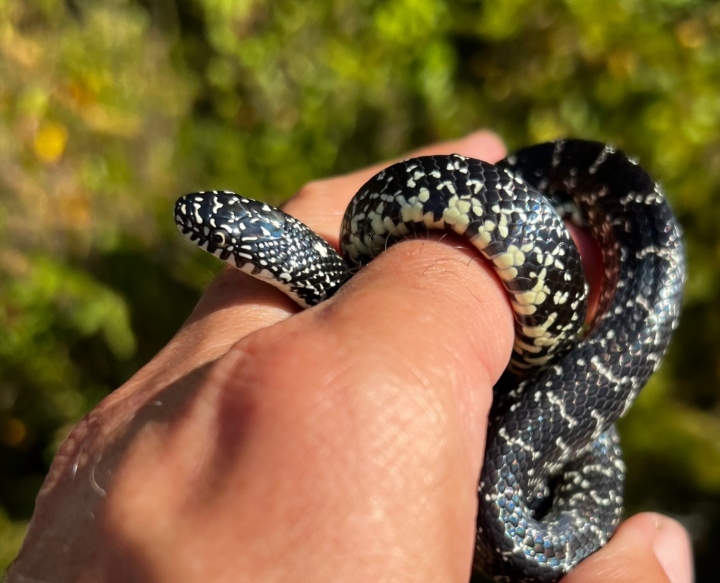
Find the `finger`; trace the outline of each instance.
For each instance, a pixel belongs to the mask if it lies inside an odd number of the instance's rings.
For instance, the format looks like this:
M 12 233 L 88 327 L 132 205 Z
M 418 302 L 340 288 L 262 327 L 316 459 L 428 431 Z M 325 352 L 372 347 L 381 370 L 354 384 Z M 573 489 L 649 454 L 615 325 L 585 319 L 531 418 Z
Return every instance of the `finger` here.
M 252 332 L 279 321 L 301 309 L 278 290 L 233 268 L 226 268 L 205 292 L 187 323 L 167 349 L 157 357 L 139 378 L 145 380 L 146 376 L 170 367 L 180 375 L 209 361 L 224 353 L 235 341 Z M 343 211 L 354 194 L 367 179 L 389 164 L 389 162 L 343 176 L 314 182 L 304 188 L 285 206 L 285 210 L 305 222 L 325 238 L 336 245 Z M 432 153 L 458 153 L 486 159 L 500 159 L 505 152 L 502 142 L 492 132 L 480 131 L 461 139 L 426 147 L 408 154 L 405 158 Z M 183 351 L 182 346 L 193 346 L 192 352 Z
M 283 210 L 304 222 L 329 242 L 337 247 L 340 225 L 344 211 L 352 197 L 366 181 L 384 168 L 400 160 L 419 156 L 457 153 L 467 156 L 494 162 L 505 156 L 506 150 L 501 140 L 492 132 L 481 130 L 460 139 L 427 146 L 411 152 L 398 159 L 377 164 L 365 169 L 342 176 L 312 182 L 307 185 L 283 206 Z
M 687 533 L 683 527 L 673 520 L 658 514 L 645 513 L 634 516 L 623 523 L 605 547 L 581 563 L 562 580 L 567 583 L 616 583 L 620 582 L 655 583 L 693 583 L 693 571 L 690 542 Z
M 589 288 L 588 301 L 588 308 L 586 318 L 586 323 L 591 323 L 597 314 L 603 279 L 603 262 L 602 255 L 599 244 L 587 231 L 569 223 L 567 226 L 580 253 L 584 271 Z
M 191 581 L 198 574 L 212 572 L 216 581 L 230 580 L 240 572 L 249 580 L 467 582 L 474 544 L 477 481 L 493 384 L 504 368 L 512 346 L 512 316 L 503 291 L 489 270 L 471 251 L 432 241 L 407 241 L 392 248 L 354 278 L 337 298 L 245 338 L 218 360 L 179 420 L 156 441 L 145 441 L 127 456 L 134 472 L 117 471 L 114 489 L 108 493 L 108 529 L 142 564 L 163 565 L 169 575 L 159 580 Z

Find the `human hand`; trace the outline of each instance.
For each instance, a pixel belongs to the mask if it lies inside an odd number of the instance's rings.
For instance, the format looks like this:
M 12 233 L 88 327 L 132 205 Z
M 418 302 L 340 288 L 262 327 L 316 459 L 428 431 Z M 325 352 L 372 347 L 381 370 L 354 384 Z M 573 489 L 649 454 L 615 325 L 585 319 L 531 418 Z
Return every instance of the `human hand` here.
M 277 290 L 229 268 L 209 287 L 189 320 L 162 352 L 122 387 L 107 398 L 76 427 L 58 453 L 40 495 L 23 549 L 9 573 L 9 583 L 29 581 L 80 582 L 366 581 L 467 582 L 475 537 L 476 492 L 493 385 L 508 361 L 513 339 L 512 315 L 504 292 L 489 268 L 466 246 L 429 239 L 399 243 L 375 260 L 329 301 L 303 312 Z M 690 583 L 692 576 L 687 535 L 676 522 L 652 513 L 626 520 L 606 547 L 579 565 L 564 581 Z M 309 184 L 284 208 L 336 245 L 341 215 L 351 196 L 379 167 Z M 456 152 L 493 161 L 502 157 L 505 149 L 492 134 L 480 132 L 462 140 L 429 147 L 413 155 Z M 600 273 L 594 245 L 577 235 L 592 275 Z

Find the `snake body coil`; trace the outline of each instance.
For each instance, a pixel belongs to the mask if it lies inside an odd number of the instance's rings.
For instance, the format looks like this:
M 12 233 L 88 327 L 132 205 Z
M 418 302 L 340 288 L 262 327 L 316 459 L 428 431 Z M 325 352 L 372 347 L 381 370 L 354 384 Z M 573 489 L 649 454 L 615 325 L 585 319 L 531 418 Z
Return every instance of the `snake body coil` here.
M 351 201 L 344 218 L 341 234 L 342 259 L 322 239 L 292 217 L 266 205 L 226 192 L 192 193 L 177 200 L 174 217 L 181 231 L 199 245 L 234 266 L 277 286 L 303 306 L 311 306 L 331 296 L 351 274 L 391 244 L 432 229 L 450 230 L 466 238 L 490 261 L 508 293 L 514 313 L 516 339 L 508 372 L 495 389 L 479 492 L 475 568 L 501 581 L 554 581 L 607 542 L 620 520 L 624 468 L 613 423 L 626 411 L 659 363 L 678 320 L 685 271 L 680 229 L 658 185 L 636 163 L 607 145 L 579 140 L 565 140 L 528 147 L 494 165 L 457 155 L 420 157 L 392 165 L 369 180 Z M 579 255 L 556 209 L 571 210 L 592 233 L 602 249 L 604 273 L 598 316 L 581 339 L 587 293 Z

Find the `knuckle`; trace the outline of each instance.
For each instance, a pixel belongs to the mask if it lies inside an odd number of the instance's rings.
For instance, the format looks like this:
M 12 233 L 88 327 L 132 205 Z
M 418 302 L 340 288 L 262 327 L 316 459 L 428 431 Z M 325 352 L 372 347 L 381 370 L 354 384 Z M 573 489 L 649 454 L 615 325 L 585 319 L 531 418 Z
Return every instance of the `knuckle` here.
M 293 202 L 305 202 L 324 197 L 328 191 L 328 184 L 331 179 L 320 179 L 316 180 L 313 180 L 302 186 L 292 198 Z
M 296 385 L 302 377 L 326 374 L 336 363 L 334 343 L 329 341 L 325 327 L 311 324 L 316 318 L 306 318 L 299 323 L 293 318 L 267 328 L 260 329 L 244 338 L 233 347 L 228 355 L 233 363 L 228 371 L 229 378 L 237 378 L 238 373 L 247 380 L 252 380 L 262 385 L 271 384 L 275 386 L 284 385 Z

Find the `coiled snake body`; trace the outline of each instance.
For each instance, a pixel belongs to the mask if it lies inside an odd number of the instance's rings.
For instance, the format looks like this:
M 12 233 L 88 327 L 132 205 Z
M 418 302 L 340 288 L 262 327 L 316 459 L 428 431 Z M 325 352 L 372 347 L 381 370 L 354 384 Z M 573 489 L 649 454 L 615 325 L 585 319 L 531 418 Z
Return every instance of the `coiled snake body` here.
M 333 294 L 357 268 L 395 242 L 432 229 L 450 230 L 466 238 L 491 262 L 509 295 L 514 313 L 516 338 L 509 370 L 495 389 L 483 470 L 480 478 L 475 568 L 501 581 L 554 581 L 607 542 L 619 522 L 622 506 L 623 465 L 614 425 L 658 366 L 678 319 L 685 272 L 680 229 L 660 188 L 637 163 L 605 144 L 578 140 L 563 140 L 525 148 L 494 165 L 457 155 L 426 156 L 394 164 L 370 179 L 354 197 L 345 213 L 341 234 L 342 258 L 318 236 L 284 212 L 228 192 L 191 193 L 177 200 L 174 217 L 181 231 L 200 246 L 234 266 L 278 287 L 303 306 L 315 305 Z M 590 230 L 602 249 L 604 272 L 598 315 L 581 336 L 586 312 L 586 286 L 579 255 L 556 209 L 571 214 Z

